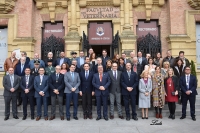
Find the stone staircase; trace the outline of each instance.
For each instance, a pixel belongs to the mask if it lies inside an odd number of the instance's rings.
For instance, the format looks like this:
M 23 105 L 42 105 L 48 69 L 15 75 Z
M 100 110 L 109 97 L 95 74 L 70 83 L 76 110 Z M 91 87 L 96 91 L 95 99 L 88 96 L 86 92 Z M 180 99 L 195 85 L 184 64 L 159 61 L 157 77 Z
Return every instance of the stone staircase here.
M 4 116 L 4 111 L 5 107 L 4 103 L 3 92 L 4 91 L 0 90 L 0 116 Z M 200 95 L 197 95 L 196 98 L 196 113 L 194 113 L 198 116 L 200 116 Z M 176 104 L 176 116 L 181 116 L 182 112 L 182 105 L 178 104 Z M 81 100 L 79 100 L 78 113 L 78 117 L 83 117 L 83 113 L 82 109 Z M 164 108 L 163 109 L 163 117 L 168 117 L 169 115 L 168 105 L 166 104 Z M 23 107 L 22 105 L 18 107 L 18 116 L 21 117 L 23 116 Z M 149 117 L 153 117 L 155 116 L 155 112 L 153 107 L 149 109 Z M 93 113 L 92 111 L 94 119 L 97 115 L 96 108 L 93 103 L 93 109 L 92 107 Z M 190 116 L 190 107 L 188 102 L 187 111 L 187 116 Z M 141 111 L 136 105 L 137 111 L 137 113 L 140 118 L 141 115 Z M 51 105 L 49 105 L 48 107 L 48 111 L 49 117 L 51 114 Z M 56 116 L 59 117 L 58 106 L 57 104 L 56 109 Z M 115 112 L 114 116 L 117 117 L 118 117 L 117 111 L 117 107 L 115 105 Z M 28 104 L 28 116 L 30 116 L 30 107 Z M 125 115 L 125 110 L 123 105 L 122 108 L 124 117 Z M 73 106 L 70 107 L 70 111 L 72 114 L 73 110 Z M 200 89 L 198 89 L 198 93 L 200 94 Z M 64 113 L 66 108 L 65 109 L 65 104 L 64 107 Z M 35 107 L 35 114 L 36 112 L 36 105 Z M 12 117 L 12 113 L 11 111 L 11 115 Z M 109 106 L 108 109 L 109 111 Z M 93 102 L 94 104 L 94 101 Z

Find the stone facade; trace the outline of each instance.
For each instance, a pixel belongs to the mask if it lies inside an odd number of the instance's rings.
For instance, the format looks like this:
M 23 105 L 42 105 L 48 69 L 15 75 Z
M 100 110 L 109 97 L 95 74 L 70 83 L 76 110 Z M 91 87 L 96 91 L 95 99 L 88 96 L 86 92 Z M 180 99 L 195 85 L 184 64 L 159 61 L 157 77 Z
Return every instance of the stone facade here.
M 162 47 L 162 56 L 166 56 L 166 51 L 171 48 L 173 56 L 177 56 L 180 49 L 185 51 L 185 56 L 190 60 L 196 61 L 196 34 L 195 23 L 200 21 L 200 7 L 196 0 L 124 0 L 53 0 L 12 0 L 8 5 L 8 0 L 4 0 L 4 2 L 0 3 L 1 8 L 0 17 L 0 26 L 8 26 L 8 50 L 9 54 L 13 49 L 19 48 L 23 51 L 27 51 L 29 57 L 33 57 L 34 52 L 41 53 L 42 29 L 44 22 L 49 22 L 53 23 L 61 20 L 65 29 L 65 48 L 66 56 L 70 57 L 70 51 L 74 50 L 77 52 L 82 49 L 81 38 L 83 30 L 86 34 L 88 30 L 87 26 L 90 21 L 111 21 L 113 25 L 113 36 L 118 30 L 121 40 L 119 55 L 123 52 L 130 51 L 137 53 L 137 49 L 136 40 L 137 40 L 136 27 L 138 24 L 138 20 L 144 20 L 148 21 L 153 20 L 157 20 L 160 27 L 160 36 Z M 88 8 L 91 7 L 116 7 L 120 9 L 120 15 L 116 18 L 84 18 L 80 16 L 81 8 Z M 1 72 L 0 71 L 0 81 L 5 73 Z M 200 72 L 197 71 L 199 79 L 200 77 Z M 2 88 L 1 83 L 0 88 Z

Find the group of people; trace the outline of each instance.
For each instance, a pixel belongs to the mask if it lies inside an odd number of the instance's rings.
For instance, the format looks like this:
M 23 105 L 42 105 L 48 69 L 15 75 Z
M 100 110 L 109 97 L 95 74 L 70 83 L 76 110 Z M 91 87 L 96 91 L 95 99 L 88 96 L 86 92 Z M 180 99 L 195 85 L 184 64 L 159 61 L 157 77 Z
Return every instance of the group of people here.
M 114 119 L 114 106 L 116 101 L 119 119 L 124 119 L 122 112 L 122 103 L 125 107 L 126 121 L 132 119 L 137 120 L 136 103 L 142 111 L 142 119 L 148 119 L 148 110 L 152 105 L 155 109 L 155 118 L 162 118 L 162 109 L 167 101 L 170 114 L 168 118 L 175 119 L 175 113 L 176 103 L 181 98 L 182 106 L 182 114 L 181 119 L 186 118 L 186 112 L 187 102 L 189 99 L 192 120 L 196 121 L 195 114 L 195 98 L 197 94 L 197 80 L 195 76 L 191 75 L 191 71 L 189 61 L 184 56 L 184 51 L 180 51 L 178 57 L 173 58 L 170 51 L 167 51 L 167 57 L 162 58 L 160 53 L 157 53 L 155 58 L 152 58 L 150 54 L 146 54 L 146 58 L 142 56 L 142 52 L 138 52 L 136 57 L 132 51 L 130 54 L 130 58 L 127 58 L 125 53 L 114 55 L 113 60 L 108 56 L 106 49 L 102 50 L 102 57 L 96 57 L 96 54 L 91 47 L 88 52 L 88 56 L 84 56 L 84 51 L 80 51 L 78 58 L 76 52 L 71 51 L 72 59 L 65 57 L 65 52 L 61 52 L 59 58 L 55 59 L 52 52 L 48 53 L 47 57 L 44 61 L 39 58 L 39 54 L 35 53 L 32 61 L 27 55 L 26 52 L 22 52 L 20 60 L 16 59 L 15 52 L 11 52 L 11 57 L 7 58 L 4 64 L 4 67 L 6 74 L 3 79 L 5 107 L 5 120 L 8 120 L 10 115 L 10 103 L 12 100 L 12 108 L 13 118 L 18 119 L 17 112 L 17 106 L 20 106 L 22 100 L 23 105 L 23 120 L 27 119 L 27 105 L 29 100 L 31 112 L 31 119 L 35 119 L 34 107 L 36 101 L 37 111 L 36 121 L 40 120 L 42 115 L 41 107 L 44 106 L 44 113 L 43 115 L 45 120 L 53 120 L 56 116 L 56 99 L 58 99 L 60 120 L 64 120 L 63 101 L 65 98 L 66 110 L 66 118 L 69 122 L 71 117 L 70 109 L 71 101 L 73 104 L 73 119 L 78 120 L 77 114 L 78 106 L 78 98 L 80 95 L 82 99 L 83 115 L 84 119 L 92 119 L 92 97 L 95 96 L 97 109 L 97 120 L 104 118 L 105 120 Z M 48 100 L 49 96 L 51 100 L 51 117 L 48 119 Z M 109 117 L 108 115 L 108 100 L 110 103 Z M 102 118 L 101 107 L 103 104 L 103 116 Z M 132 113 L 131 115 L 129 106 L 131 105 Z

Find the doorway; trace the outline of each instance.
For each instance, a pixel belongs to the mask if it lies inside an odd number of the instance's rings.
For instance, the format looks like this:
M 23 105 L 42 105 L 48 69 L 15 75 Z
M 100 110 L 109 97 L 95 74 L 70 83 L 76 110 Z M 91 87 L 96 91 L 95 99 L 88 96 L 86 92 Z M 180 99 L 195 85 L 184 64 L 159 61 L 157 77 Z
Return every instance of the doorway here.
M 110 53 L 111 55 L 110 50 L 110 45 L 91 45 L 91 47 L 96 54 L 97 58 L 98 57 L 102 56 L 102 50 L 105 49 L 107 50 L 107 54 L 110 58 L 111 57 Z

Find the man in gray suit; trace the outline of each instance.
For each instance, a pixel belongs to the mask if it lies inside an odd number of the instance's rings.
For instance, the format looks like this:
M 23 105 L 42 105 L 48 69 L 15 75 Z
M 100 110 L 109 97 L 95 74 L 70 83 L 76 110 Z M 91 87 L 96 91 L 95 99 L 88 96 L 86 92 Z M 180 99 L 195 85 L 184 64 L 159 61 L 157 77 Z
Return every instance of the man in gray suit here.
M 80 68 L 81 68 L 81 67 L 84 63 L 85 59 L 84 55 L 84 51 L 80 51 L 79 53 L 79 57 L 76 58 L 77 62 L 77 67 Z
M 111 82 L 109 90 L 110 94 L 110 119 L 114 119 L 114 101 L 116 100 L 118 111 L 119 118 L 124 119 L 123 114 L 122 116 L 121 101 L 121 89 L 120 82 L 121 74 L 122 72 L 117 70 L 118 66 L 117 67 L 117 63 L 113 63 L 112 66 L 112 70 L 108 72 L 109 76 L 110 76 Z
M 66 117 L 69 122 L 70 120 L 70 103 L 72 99 L 73 101 L 74 106 L 73 112 L 74 110 L 73 114 L 73 118 L 76 120 L 78 120 L 77 114 L 78 100 L 79 88 L 80 82 L 80 78 L 78 73 L 74 72 L 76 67 L 74 64 L 71 64 L 70 67 L 70 71 L 65 74 L 64 79 L 65 85 L 65 89 L 64 93 L 66 93 Z
M 6 75 L 3 77 L 3 81 L 4 93 L 3 93 L 5 104 L 5 117 L 4 119 L 5 121 L 9 119 L 10 111 L 10 103 L 12 99 L 12 108 L 13 118 L 18 119 L 19 119 L 17 115 L 17 99 L 18 93 L 17 91 L 19 87 L 20 82 L 20 78 L 16 75 L 14 75 L 14 68 L 9 68 L 8 71 L 8 75 Z
M 130 63 L 132 62 L 130 60 L 126 58 L 126 53 L 122 53 L 122 56 L 121 56 L 124 60 L 124 62 L 125 64 Z

